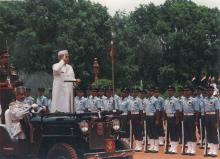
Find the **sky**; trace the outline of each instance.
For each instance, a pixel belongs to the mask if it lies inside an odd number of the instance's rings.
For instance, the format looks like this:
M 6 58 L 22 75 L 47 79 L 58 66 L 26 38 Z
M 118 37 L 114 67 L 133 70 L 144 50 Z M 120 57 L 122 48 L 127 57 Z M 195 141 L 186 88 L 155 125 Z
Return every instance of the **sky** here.
M 120 10 L 128 12 L 133 11 L 137 6 L 138 8 L 139 4 L 147 4 L 151 2 L 152 2 L 156 5 L 164 4 L 165 0 L 92 0 L 90 1 L 97 2 L 98 2 L 103 5 L 107 7 L 110 14 L 113 15 L 114 15 L 115 11 Z M 210 8 L 217 7 L 220 9 L 220 0 L 191 0 L 194 2 L 198 4 L 199 5 L 204 5 L 210 7 Z

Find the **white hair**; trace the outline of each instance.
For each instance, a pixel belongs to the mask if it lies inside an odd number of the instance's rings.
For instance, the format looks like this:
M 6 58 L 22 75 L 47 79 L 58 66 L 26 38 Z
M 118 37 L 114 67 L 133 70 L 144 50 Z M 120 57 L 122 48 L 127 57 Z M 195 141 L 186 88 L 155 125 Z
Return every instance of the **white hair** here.
M 58 56 L 66 54 L 67 56 L 68 54 L 68 50 L 62 50 L 58 52 Z

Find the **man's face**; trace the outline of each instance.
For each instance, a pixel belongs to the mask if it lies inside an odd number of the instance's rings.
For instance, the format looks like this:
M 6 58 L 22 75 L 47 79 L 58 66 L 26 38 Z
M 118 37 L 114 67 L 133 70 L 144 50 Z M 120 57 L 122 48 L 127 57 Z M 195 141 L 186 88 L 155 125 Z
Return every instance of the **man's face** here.
M 17 93 L 16 96 L 16 100 L 21 101 L 19 102 L 23 102 L 26 96 L 25 97 L 25 93 Z
M 208 89 L 208 96 L 211 97 L 213 95 L 214 91 L 213 89 Z
M 31 95 L 31 92 L 30 91 L 26 91 L 26 95 L 27 97 Z
M 69 61 L 69 55 L 67 54 L 62 55 L 58 56 L 59 61 L 60 60 L 64 58 L 65 56 L 66 61 L 65 61 L 68 65 Z
M 3 54 L 0 58 L 0 64 L 7 65 L 9 62 L 9 57 L 4 55 Z
M 99 96 L 103 96 L 105 93 L 105 92 L 101 90 L 101 91 L 98 92 Z
M 38 91 L 38 96 L 42 96 L 44 93 L 42 91 Z
M 159 97 L 160 93 L 158 90 L 155 90 L 154 95 L 155 97 Z
M 192 91 L 189 89 L 185 89 L 184 92 L 184 96 L 186 97 L 190 97 L 192 95 Z
M 107 97 L 111 97 L 112 95 L 112 91 L 108 90 L 107 92 L 106 90 L 106 95 Z
M 77 96 L 82 97 L 83 96 L 83 92 L 81 91 L 77 91 L 76 94 Z
M 172 89 L 168 89 L 167 92 L 168 96 L 171 97 L 174 95 L 174 91 Z
M 149 91 L 149 96 L 152 97 L 150 96 L 154 96 L 154 91 L 152 90 Z
M 92 91 L 92 95 L 93 97 L 97 96 L 97 91 Z

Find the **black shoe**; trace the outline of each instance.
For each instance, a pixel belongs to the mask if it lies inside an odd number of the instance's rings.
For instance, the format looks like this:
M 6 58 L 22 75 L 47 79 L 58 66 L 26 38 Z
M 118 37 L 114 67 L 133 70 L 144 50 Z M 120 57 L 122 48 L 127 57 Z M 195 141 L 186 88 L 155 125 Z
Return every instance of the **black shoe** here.
M 217 155 L 212 154 L 209 156 L 213 157 L 217 157 Z

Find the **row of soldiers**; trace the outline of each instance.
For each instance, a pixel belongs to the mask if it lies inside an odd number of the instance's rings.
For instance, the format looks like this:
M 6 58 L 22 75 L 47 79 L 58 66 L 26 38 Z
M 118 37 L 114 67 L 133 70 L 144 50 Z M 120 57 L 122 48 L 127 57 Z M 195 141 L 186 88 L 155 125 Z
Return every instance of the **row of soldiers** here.
M 158 88 L 152 87 L 147 90 L 141 91 L 138 89 L 122 89 L 120 98 L 118 95 L 113 95 L 113 92 L 111 88 L 105 90 L 103 89 L 91 89 L 87 90 L 87 97 L 85 97 L 85 92 L 80 89 L 76 89 L 75 104 L 75 109 L 76 113 L 83 113 L 89 111 L 110 111 L 114 109 L 123 111 L 121 127 L 127 132 L 121 136 L 123 140 L 129 142 L 130 137 L 130 144 L 133 136 L 135 140 L 135 151 L 142 151 L 143 147 L 143 141 L 145 141 L 144 148 L 147 152 L 151 152 L 155 153 L 159 151 L 159 145 L 164 143 L 165 138 L 165 152 L 173 154 L 177 153 L 177 148 L 180 142 L 182 142 L 182 154 L 195 155 L 196 151 L 196 127 L 198 127 L 201 141 L 201 146 L 209 145 L 210 149 L 206 154 L 210 156 L 217 156 L 218 144 L 219 115 L 220 103 L 218 98 L 213 95 L 214 88 L 212 86 L 198 87 L 195 92 L 192 87 L 187 85 L 179 89 L 178 96 L 175 98 L 175 87 L 171 86 L 168 86 L 167 91 L 167 98 L 163 99 L 160 95 L 160 91 Z M 185 152 L 185 143 L 188 149 Z M 169 144 L 171 148 L 167 148 Z M 203 142 L 207 141 L 206 144 Z

